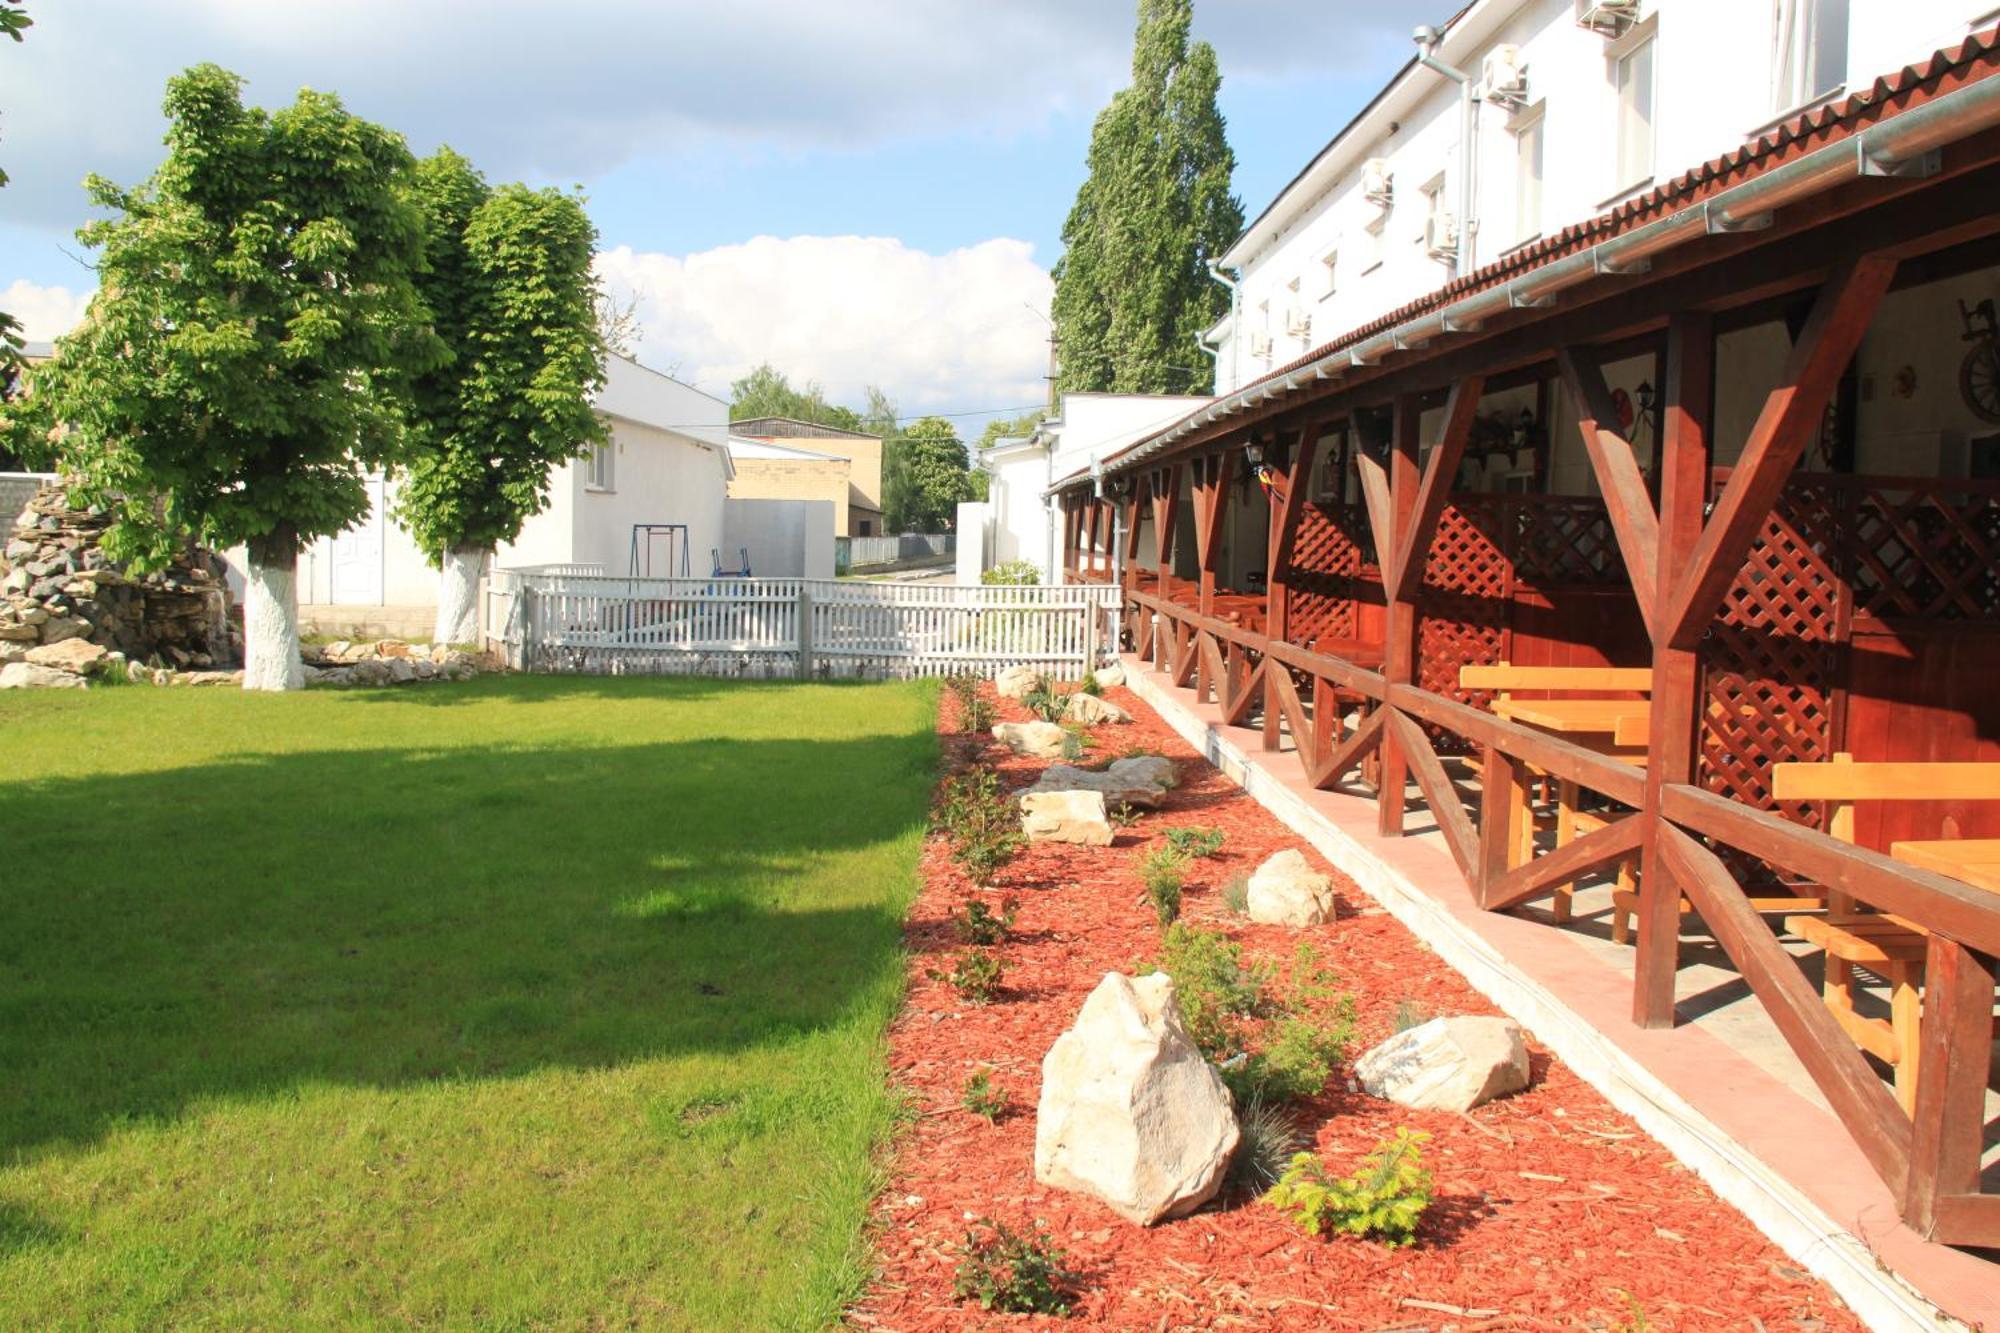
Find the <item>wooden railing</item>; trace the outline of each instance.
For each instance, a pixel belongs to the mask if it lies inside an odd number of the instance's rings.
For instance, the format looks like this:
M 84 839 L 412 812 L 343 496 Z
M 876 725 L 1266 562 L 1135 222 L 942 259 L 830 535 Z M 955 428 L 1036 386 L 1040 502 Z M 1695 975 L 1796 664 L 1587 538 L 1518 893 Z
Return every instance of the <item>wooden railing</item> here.
M 1686 783 L 1659 788 L 1660 852 L 1680 886 L 1920 1234 L 1951 1245 L 2000 1245 L 2000 1195 L 1982 1193 L 1980 1176 L 2000 915 L 1993 896 Z M 1133 649 L 1204 703 L 1214 701 L 1226 726 L 1263 726 L 1265 748 L 1280 749 L 1287 734 L 1300 769 L 1315 789 L 1334 789 L 1393 736 L 1453 858 L 1482 908 L 1504 910 L 1635 853 L 1645 829 L 1639 818 L 1617 819 L 1521 866 L 1511 865 L 1519 790 L 1535 772 L 1565 779 L 1635 811 L 1646 801 L 1646 773 L 1633 765 L 1339 658 L 1269 638 L 1152 592 L 1132 591 L 1126 597 L 1123 628 Z M 1734 853 L 1917 922 L 1930 933 L 1915 1116 L 1906 1116 L 1761 916 L 1720 852 Z M 1479 795 L 1469 803 L 1422 724 L 1461 738 L 1479 758 Z M 1375 799 L 1400 806 L 1406 797 L 1399 783 Z M 1275 717 L 1257 716 L 1274 701 Z

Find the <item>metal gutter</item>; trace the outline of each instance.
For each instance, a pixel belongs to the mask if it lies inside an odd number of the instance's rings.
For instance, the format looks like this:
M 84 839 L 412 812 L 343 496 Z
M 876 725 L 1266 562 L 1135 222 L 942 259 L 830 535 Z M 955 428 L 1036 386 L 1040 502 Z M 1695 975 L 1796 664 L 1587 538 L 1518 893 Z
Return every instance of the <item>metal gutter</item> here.
M 1115 472 L 1132 467 L 1191 434 L 1273 398 L 1303 382 L 1339 379 L 1349 368 L 1376 364 L 1391 352 L 1420 347 L 1448 333 L 1469 332 L 1487 318 L 1510 309 L 1550 305 L 1557 294 L 1605 274 L 1644 272 L 1656 255 L 1703 235 L 1768 227 L 1773 211 L 1854 178 L 1870 175 L 1926 176 L 1938 170 L 1934 154 L 1943 146 L 2000 123 L 2000 75 L 1960 87 L 1654 221 L 1356 341 L 1336 346 L 1286 373 L 1281 381 L 1267 378 L 1232 391 L 1104 466 Z

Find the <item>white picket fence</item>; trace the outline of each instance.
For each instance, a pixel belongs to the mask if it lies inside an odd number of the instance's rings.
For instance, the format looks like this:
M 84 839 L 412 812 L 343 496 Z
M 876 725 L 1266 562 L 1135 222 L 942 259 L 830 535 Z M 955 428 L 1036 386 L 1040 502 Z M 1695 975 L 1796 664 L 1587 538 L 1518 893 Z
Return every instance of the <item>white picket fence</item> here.
M 518 669 L 595 674 L 671 674 L 814 679 L 912 677 L 968 672 L 988 676 L 1018 662 L 1072 675 L 1102 665 L 1114 651 L 1118 589 L 1105 586 L 1049 587 L 910 585 L 787 578 L 640 579 L 542 568 L 500 571 L 487 585 L 483 619 L 488 644 Z

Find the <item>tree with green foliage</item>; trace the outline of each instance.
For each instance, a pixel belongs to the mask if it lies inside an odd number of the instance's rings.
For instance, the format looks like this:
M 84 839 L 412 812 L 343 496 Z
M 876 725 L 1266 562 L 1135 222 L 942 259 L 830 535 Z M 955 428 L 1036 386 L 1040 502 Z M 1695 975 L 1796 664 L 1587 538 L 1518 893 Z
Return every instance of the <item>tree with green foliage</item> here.
M 488 555 L 548 504 L 550 470 L 607 438 L 606 426 L 592 402 L 605 377 L 605 353 L 592 266 L 597 233 L 579 198 L 556 189 L 492 188 L 467 160 L 446 147 L 417 165 L 413 194 L 425 216 L 428 267 L 418 284 L 453 360 L 418 377 L 414 384 L 407 468 L 397 499 L 397 516 L 442 574 L 433 640 L 443 643 L 469 642 L 477 632 L 477 583 Z
M 736 421 L 775 416 L 781 416 L 846 430 L 862 430 L 861 416 L 852 409 L 828 403 L 823 387 L 816 380 L 794 387 L 787 376 L 766 361 L 731 384 L 730 420 Z
M 997 417 L 987 422 L 980 437 L 975 454 L 991 447 L 1002 439 L 1015 439 L 1030 435 L 1048 416 L 1047 409 L 1038 408 L 1016 417 Z
M 24 346 L 18 323 L 4 311 L 0 311 L 0 399 L 4 397 L 21 364 L 20 355 Z M 0 0 L 0 33 L 18 43 L 22 41 L 25 29 L 32 25 L 32 20 L 19 6 L 21 0 Z M 0 170 L 0 187 L 7 185 L 8 177 L 4 170 Z
M 1226 311 L 1227 294 L 1206 272 L 1207 262 L 1223 253 L 1244 225 L 1240 201 L 1229 191 L 1234 162 L 1216 100 L 1221 79 L 1214 51 L 1207 42 L 1189 42 L 1193 0 L 1139 0 L 1131 86 L 1119 91 L 1095 122 L 1088 154 L 1088 172 L 1062 231 L 1065 252 L 1056 265 L 1053 313 L 1060 360 L 1057 383 L 1062 390 L 1167 393 L 1198 391 L 1212 382 L 1212 367 L 1196 346 L 1197 337 Z
M 949 419 L 929 415 L 912 423 L 904 433 L 903 487 L 896 499 L 901 508 L 885 518 L 892 532 L 949 532 L 955 521 L 957 503 L 971 498 L 972 483 L 969 476 L 967 452 Z
M 86 184 L 92 203 L 114 215 L 79 230 L 85 244 L 98 251 L 99 287 L 80 327 L 58 342 L 56 359 L 36 371 L 26 426 L 115 518 L 104 539 L 108 554 L 144 568 L 162 566 L 191 534 L 212 547 L 247 546 L 245 688 L 279 690 L 303 685 L 294 597 L 297 556 L 305 543 L 340 532 L 368 513 L 363 471 L 397 462 L 405 437 L 403 414 L 411 380 L 447 359 L 416 285 L 425 246 L 423 217 L 407 191 L 414 159 L 400 136 L 348 113 L 336 96 L 307 90 L 276 112 L 244 106 L 238 76 L 203 64 L 168 82 L 166 157 L 147 183 L 128 190 L 94 175 Z

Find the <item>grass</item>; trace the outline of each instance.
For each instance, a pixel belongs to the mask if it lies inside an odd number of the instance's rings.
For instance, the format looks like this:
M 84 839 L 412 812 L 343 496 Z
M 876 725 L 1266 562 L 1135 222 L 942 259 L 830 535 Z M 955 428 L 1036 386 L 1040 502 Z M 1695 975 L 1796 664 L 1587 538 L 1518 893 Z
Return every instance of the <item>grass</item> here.
M 491 677 L 462 685 L 253 698 L 231 691 L 9 692 L 0 702 L 0 1327 L 822 1327 L 862 1280 L 862 1224 L 896 1108 L 884 1080 L 883 1032 L 901 993 L 900 918 L 911 897 L 935 755 L 930 688 Z

